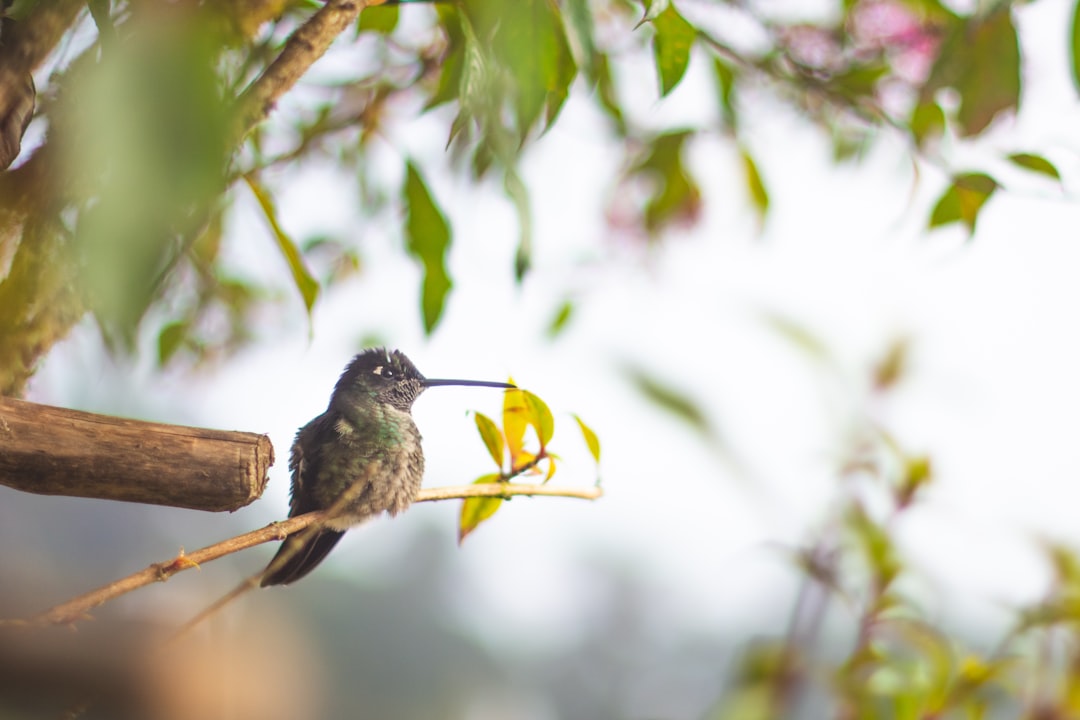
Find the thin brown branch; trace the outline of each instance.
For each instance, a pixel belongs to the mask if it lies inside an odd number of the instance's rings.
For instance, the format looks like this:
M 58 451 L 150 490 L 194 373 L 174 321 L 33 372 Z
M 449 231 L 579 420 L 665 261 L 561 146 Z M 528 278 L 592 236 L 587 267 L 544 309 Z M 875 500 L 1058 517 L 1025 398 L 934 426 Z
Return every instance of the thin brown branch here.
M 151 565 L 139 571 L 64 602 L 29 618 L 0 620 L 0 626 L 38 626 L 71 624 L 88 617 L 90 611 L 108 601 L 154 582 L 163 582 L 180 572 L 263 543 L 279 540 L 324 520 L 328 513 L 321 511 L 295 517 L 222 541 L 187 554 L 182 551 L 175 558 Z M 577 488 L 516 484 L 483 484 L 422 489 L 415 502 L 433 501 L 480 496 L 549 496 L 588 499 L 597 499 L 602 496 L 602 489 L 595 487 Z
M 306 73 L 313 63 L 323 55 L 337 36 L 356 20 L 364 7 L 380 3 L 361 0 L 328 0 L 324 6 L 290 36 L 281 52 L 273 62 L 241 95 L 234 133 L 237 142 L 264 119 L 268 116 L 278 100 Z

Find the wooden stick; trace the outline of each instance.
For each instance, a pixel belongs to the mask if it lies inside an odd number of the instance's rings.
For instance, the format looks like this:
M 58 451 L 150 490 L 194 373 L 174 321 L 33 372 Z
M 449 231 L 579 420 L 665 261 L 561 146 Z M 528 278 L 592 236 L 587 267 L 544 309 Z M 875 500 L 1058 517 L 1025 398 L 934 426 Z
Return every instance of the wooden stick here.
M 0 397 L 0 484 L 33 493 L 110 499 L 214 511 L 235 510 L 248 504 L 262 495 L 273 460 L 273 448 L 268 436 L 245 432 L 232 432 L 153 423 L 70 410 Z

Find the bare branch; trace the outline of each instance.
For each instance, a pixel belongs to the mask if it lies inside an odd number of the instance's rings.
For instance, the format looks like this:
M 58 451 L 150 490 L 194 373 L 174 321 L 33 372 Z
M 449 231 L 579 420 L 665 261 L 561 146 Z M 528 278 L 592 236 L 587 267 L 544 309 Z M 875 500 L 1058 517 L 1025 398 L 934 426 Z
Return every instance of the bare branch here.
M 242 550 L 264 543 L 285 538 L 325 519 L 327 512 L 319 511 L 291 518 L 214 544 L 188 554 L 182 551 L 173 559 L 151 565 L 137 572 L 55 606 L 31 618 L 0 620 L 0 626 L 37 626 L 71 624 L 88 617 L 90 611 L 110 600 L 155 582 L 163 582 L 178 573 Z M 599 499 L 603 493 L 599 487 L 581 488 L 556 487 L 544 485 L 501 484 L 473 485 L 440 487 L 421 490 L 415 502 L 433 501 L 481 496 L 550 496 L 589 499 Z M 264 571 L 260 570 L 253 581 L 249 579 L 244 584 L 256 583 Z

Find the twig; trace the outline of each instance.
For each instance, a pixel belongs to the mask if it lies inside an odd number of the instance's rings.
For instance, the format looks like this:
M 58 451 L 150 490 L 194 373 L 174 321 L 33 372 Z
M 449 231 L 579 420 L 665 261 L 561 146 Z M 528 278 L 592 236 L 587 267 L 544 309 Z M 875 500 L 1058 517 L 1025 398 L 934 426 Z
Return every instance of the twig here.
M 260 544 L 283 539 L 323 520 L 328 513 L 321 511 L 295 517 L 222 541 L 187 554 L 182 551 L 173 559 L 151 565 L 137 572 L 62 603 L 27 619 L 0 619 L 0 626 L 39 626 L 71 624 L 88 617 L 90 611 L 108 601 L 154 582 L 163 582 L 180 572 Z M 510 497 L 515 496 L 553 496 L 586 499 L 597 499 L 603 495 L 600 488 L 570 488 L 541 485 L 507 484 L 482 484 L 475 485 L 439 487 L 421 490 L 415 502 L 431 501 L 482 496 Z

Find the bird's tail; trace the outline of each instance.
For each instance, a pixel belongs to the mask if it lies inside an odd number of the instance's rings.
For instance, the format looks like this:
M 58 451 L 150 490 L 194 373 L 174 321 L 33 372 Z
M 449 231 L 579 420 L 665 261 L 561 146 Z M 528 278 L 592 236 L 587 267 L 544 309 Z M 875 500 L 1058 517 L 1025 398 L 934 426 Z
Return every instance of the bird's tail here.
M 311 534 L 302 531 L 286 539 L 269 565 L 260 583 L 262 587 L 274 585 L 287 585 L 305 576 L 319 564 L 340 540 L 344 532 L 325 529 Z

